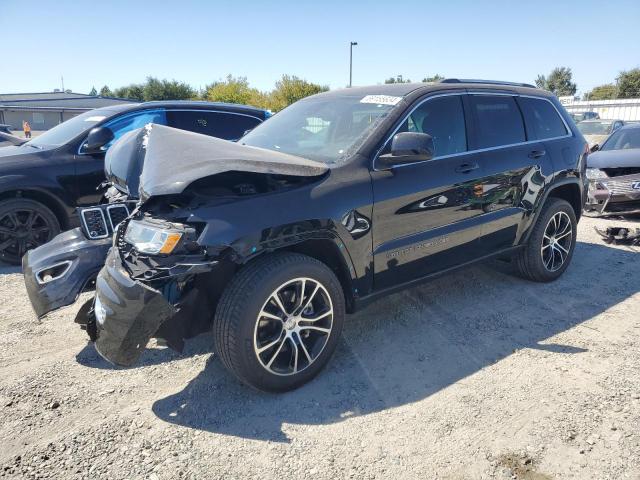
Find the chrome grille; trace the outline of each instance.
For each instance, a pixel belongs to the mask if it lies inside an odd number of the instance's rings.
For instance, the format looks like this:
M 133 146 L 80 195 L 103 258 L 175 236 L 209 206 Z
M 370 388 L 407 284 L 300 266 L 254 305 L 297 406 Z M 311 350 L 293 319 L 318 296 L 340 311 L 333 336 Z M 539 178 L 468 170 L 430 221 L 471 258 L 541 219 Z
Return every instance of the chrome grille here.
M 636 179 L 632 180 L 610 180 L 604 182 L 600 181 L 611 193 L 613 195 L 632 195 L 636 194 L 640 195 L 640 189 L 633 188 L 635 183 L 637 185 L 640 179 Z

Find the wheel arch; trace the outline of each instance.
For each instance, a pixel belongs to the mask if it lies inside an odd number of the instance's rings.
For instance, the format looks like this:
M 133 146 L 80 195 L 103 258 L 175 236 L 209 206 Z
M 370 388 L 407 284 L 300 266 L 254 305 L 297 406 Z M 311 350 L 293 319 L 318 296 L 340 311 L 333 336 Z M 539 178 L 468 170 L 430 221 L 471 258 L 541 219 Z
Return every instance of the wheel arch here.
M 331 239 L 310 239 L 275 250 L 281 252 L 289 252 L 302 254 L 311 257 L 321 262 L 331 269 L 338 279 L 342 287 L 348 312 L 353 312 L 354 308 L 354 299 L 352 277 L 352 268 L 349 267 L 350 259 L 344 257 L 349 255 L 345 250 L 346 247 L 338 239 L 338 243 Z
M 582 211 L 582 197 L 580 185 L 577 179 L 575 180 L 568 180 L 553 186 L 549 190 L 544 200 L 546 202 L 548 198 L 559 198 L 567 201 L 573 208 L 577 220 L 580 219 Z

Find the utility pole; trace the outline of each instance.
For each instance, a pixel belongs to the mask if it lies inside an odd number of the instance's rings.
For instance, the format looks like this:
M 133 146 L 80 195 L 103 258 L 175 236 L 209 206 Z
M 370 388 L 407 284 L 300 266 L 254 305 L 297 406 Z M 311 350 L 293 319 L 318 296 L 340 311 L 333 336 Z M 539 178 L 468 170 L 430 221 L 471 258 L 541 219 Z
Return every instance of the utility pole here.
M 352 58 L 353 46 L 355 46 L 359 44 L 356 42 L 351 41 L 350 44 L 350 54 L 349 81 L 349 88 L 353 87 L 352 86 Z

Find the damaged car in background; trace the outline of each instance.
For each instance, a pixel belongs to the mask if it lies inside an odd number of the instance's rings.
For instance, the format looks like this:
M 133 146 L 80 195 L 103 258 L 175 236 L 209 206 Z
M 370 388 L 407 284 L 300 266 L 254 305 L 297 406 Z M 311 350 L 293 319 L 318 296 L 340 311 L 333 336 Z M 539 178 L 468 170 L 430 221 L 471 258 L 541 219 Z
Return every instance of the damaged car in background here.
M 640 124 L 627 124 L 615 132 L 605 141 L 603 145 L 588 157 L 586 174 L 589 180 L 588 197 L 585 210 L 588 214 L 603 215 L 616 215 L 640 212 Z
M 75 320 L 85 327 L 99 354 L 116 365 L 131 366 L 138 360 L 151 337 L 161 339 L 180 352 L 187 338 L 212 330 L 215 349 L 224 365 L 242 382 L 265 391 L 287 391 L 310 381 L 328 362 L 338 343 L 346 314 L 386 294 L 468 264 L 495 256 L 511 256 L 519 273 L 532 281 L 555 281 L 569 267 L 576 241 L 576 230 L 585 198 L 586 142 L 554 95 L 523 84 L 449 79 L 436 84 L 400 84 L 346 89 L 318 94 L 296 102 L 234 143 L 157 125 L 130 132 L 112 146 L 106 158 L 107 178 L 124 194 L 137 192 L 138 201 L 132 211 L 104 239 L 108 259 L 96 258 L 92 268 L 98 268 L 95 297 L 82 306 Z M 56 253 L 55 241 L 30 252 L 24 259 L 26 284 L 34 307 L 45 298 L 33 277 L 32 262 Z M 67 279 L 64 257 L 58 257 L 59 268 L 44 275 Z
M 590 149 L 598 148 L 598 146 L 602 145 L 611 134 L 624 125 L 623 120 L 609 120 L 593 119 L 591 120 L 585 120 L 577 123 L 577 127 L 587 141 Z

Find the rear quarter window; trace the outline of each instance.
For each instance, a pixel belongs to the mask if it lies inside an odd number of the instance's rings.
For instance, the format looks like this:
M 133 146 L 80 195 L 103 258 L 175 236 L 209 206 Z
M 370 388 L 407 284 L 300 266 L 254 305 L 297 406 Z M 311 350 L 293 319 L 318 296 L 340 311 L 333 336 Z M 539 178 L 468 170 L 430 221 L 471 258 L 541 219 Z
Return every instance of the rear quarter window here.
M 177 110 L 175 111 L 167 111 L 167 124 L 172 127 L 197 133 L 229 140 L 237 140 L 242 137 L 247 130 L 251 130 L 262 121 L 254 117 L 232 113 L 218 112 L 213 112 L 204 110 L 182 111 Z
M 521 106 L 531 132 L 540 140 L 564 136 L 568 134 L 566 127 L 555 107 L 548 100 L 524 97 L 520 97 L 518 100 Z
M 486 95 L 470 95 L 469 100 L 476 122 L 478 148 L 487 148 L 514 144 L 526 141 L 525 130 L 521 112 L 514 98 L 510 96 Z

